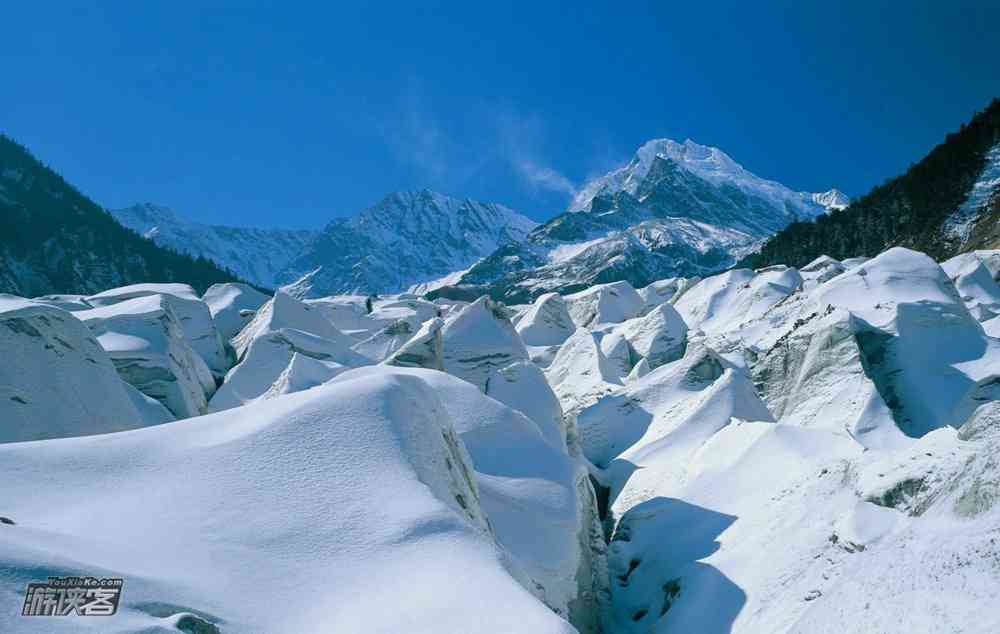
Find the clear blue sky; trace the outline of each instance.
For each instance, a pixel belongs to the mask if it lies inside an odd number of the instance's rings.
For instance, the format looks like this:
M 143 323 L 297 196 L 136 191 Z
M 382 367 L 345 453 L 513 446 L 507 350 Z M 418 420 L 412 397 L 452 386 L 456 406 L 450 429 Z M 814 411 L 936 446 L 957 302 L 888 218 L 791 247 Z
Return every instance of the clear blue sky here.
M 609 2 L 588 7 L 536 2 L 281 3 L 205 8 L 178 2 L 134 2 L 4 6 L 0 48 L 0 130 L 17 139 L 98 202 L 111 208 L 145 200 L 167 205 L 203 222 L 312 228 L 373 203 L 391 190 L 426 187 L 450 194 L 503 202 L 540 220 L 563 210 L 572 187 L 624 161 L 647 138 L 667 137 L 719 146 L 753 172 L 805 191 L 841 187 L 854 196 L 906 168 L 1000 92 L 1000 6 L 999 2 L 825 2 L 739 3 Z

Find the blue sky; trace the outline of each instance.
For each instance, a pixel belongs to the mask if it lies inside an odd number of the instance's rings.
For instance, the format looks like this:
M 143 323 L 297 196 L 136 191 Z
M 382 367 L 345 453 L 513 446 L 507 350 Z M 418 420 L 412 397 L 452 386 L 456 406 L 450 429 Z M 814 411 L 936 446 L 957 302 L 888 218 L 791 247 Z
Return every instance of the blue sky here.
M 0 130 L 20 141 L 96 201 L 111 208 L 145 200 L 168 205 L 201 222 L 311 228 L 374 203 L 389 191 L 425 187 L 451 194 L 501 202 L 540 220 L 561 211 L 580 183 L 625 161 L 645 139 L 667 137 L 718 146 L 756 174 L 811 192 L 836 186 L 855 196 L 906 168 L 1000 92 L 1000 2 L 826 2 L 729 3 L 617 2 L 581 6 L 541 2 L 435 2 L 215 5 L 157 2 L 58 4 L 39 9 L 24 2 L 4 7 L 4 36 L 0 41 Z

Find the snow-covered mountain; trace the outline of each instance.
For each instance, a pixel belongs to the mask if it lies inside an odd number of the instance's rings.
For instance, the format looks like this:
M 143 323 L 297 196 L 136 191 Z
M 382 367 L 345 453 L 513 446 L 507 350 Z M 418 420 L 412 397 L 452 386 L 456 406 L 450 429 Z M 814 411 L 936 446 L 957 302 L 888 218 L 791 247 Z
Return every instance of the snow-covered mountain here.
M 312 297 L 342 293 L 390 293 L 403 291 L 414 285 L 429 282 L 467 268 L 504 245 L 519 242 L 537 225 L 533 221 L 501 205 L 454 198 L 426 190 L 408 192 L 395 192 L 356 216 L 332 221 L 300 256 L 294 260 L 279 277 L 279 282 L 290 283 L 309 273 Z
M 647 142 L 639 148 L 628 164 L 588 183 L 572 200 L 567 211 L 589 210 L 594 197 L 626 192 L 643 203 L 653 194 L 663 195 L 661 181 L 671 176 L 670 163 L 699 178 L 718 187 L 734 188 L 748 197 L 764 203 L 742 220 L 748 225 L 772 226 L 781 222 L 782 216 L 787 220 L 813 217 L 822 211 L 816 207 L 825 208 L 846 203 L 844 195 L 836 189 L 820 194 L 795 192 L 777 182 L 763 179 L 748 171 L 718 148 L 701 145 L 689 139 L 681 143 L 668 139 L 656 139 Z M 651 201 L 656 204 L 675 203 L 677 200 L 662 199 Z M 713 201 L 704 199 L 703 206 L 708 207 Z M 672 192 L 676 198 L 682 197 L 682 192 Z
M 110 212 L 122 224 L 158 244 L 188 255 L 204 257 L 229 270 L 244 280 L 266 288 L 275 288 L 278 274 L 305 249 L 318 232 L 309 230 L 264 229 L 201 224 L 187 219 L 169 208 L 149 203 L 143 203 Z
M 662 138 L 642 145 L 628 164 L 584 186 L 565 212 L 534 230 L 522 244 L 507 245 L 474 266 L 457 283 L 488 291 L 491 295 L 519 303 L 550 291 L 569 292 L 595 283 L 625 280 L 638 287 L 665 277 L 703 275 L 725 269 L 759 245 L 761 241 L 795 221 L 812 219 L 846 204 L 846 197 L 836 189 L 820 194 L 797 192 L 751 173 L 720 150 L 687 141 L 681 143 Z
M 815 203 L 820 205 L 829 210 L 841 210 L 846 208 L 850 203 L 850 198 L 838 189 L 834 188 L 826 192 L 813 194 L 812 198 Z

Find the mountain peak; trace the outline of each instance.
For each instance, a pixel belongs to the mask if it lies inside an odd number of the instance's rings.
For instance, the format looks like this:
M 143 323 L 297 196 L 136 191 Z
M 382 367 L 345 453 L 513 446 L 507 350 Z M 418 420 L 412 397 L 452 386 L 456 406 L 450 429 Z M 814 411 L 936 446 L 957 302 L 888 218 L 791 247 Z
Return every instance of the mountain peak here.
M 822 193 L 814 193 L 812 196 L 813 201 L 829 210 L 838 210 L 846 208 L 850 203 L 850 198 L 838 189 L 834 188 Z
M 625 192 L 643 201 L 639 191 L 650 188 L 642 186 L 658 161 L 670 161 L 681 169 L 714 187 L 733 187 L 779 213 L 797 218 L 813 218 L 829 210 L 828 206 L 818 201 L 812 193 L 795 191 L 777 182 L 762 178 L 747 170 L 719 148 L 700 144 L 688 138 L 682 143 L 666 138 L 649 140 L 641 146 L 626 165 L 586 184 L 571 202 L 567 211 L 587 211 L 596 195 Z M 843 194 L 837 192 L 834 203 L 840 204 Z
M 505 244 L 522 241 L 537 223 L 502 205 L 463 198 L 454 198 L 426 189 L 392 192 L 353 217 L 341 218 L 329 224 L 318 239 L 299 255 L 281 275 L 281 281 L 292 282 L 304 274 L 322 267 L 312 278 L 311 296 L 345 293 L 386 293 L 399 292 L 416 284 L 427 283 L 466 269 Z

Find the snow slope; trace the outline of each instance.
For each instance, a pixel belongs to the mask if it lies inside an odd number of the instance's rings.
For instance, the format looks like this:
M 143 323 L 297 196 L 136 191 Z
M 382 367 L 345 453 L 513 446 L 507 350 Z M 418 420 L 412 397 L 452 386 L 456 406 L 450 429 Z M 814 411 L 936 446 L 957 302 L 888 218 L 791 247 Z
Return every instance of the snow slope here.
M 957 238 L 960 244 L 965 244 L 968 240 L 976 222 L 984 212 L 985 208 L 990 200 L 1000 189 L 1000 141 L 986 153 L 985 164 L 980 174 L 973 184 L 966 198 L 962 203 L 946 220 L 943 226 L 945 235 Z
M 0 443 L 104 433 L 143 426 L 143 421 L 108 355 L 85 325 L 62 309 L 7 295 L 0 295 L 0 350 L 8 361 L 0 365 Z
M 120 434 L 0 445 L 0 477 L 4 482 L 4 514 L 14 525 L 0 524 L 0 602 L 20 605 L 26 583 L 54 575 L 82 572 L 125 578 L 120 615 L 107 618 L 23 618 L 16 609 L 0 610 L 0 631 L 47 632 L 69 631 L 124 632 L 174 631 L 180 617 L 207 632 L 531 632 L 568 634 L 574 630 L 513 578 L 505 554 L 495 544 L 466 452 L 455 434 L 455 418 L 427 377 L 415 371 L 385 371 L 340 379 L 331 385 L 208 416 Z M 490 504 L 498 504 L 505 493 L 500 480 L 489 494 Z M 480 403 L 489 400 L 472 390 Z

